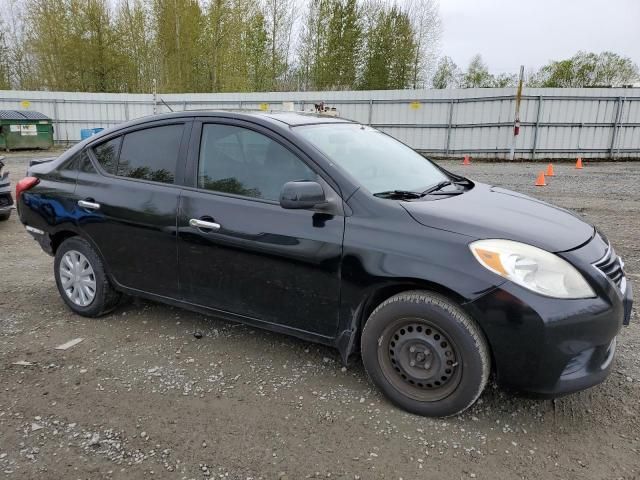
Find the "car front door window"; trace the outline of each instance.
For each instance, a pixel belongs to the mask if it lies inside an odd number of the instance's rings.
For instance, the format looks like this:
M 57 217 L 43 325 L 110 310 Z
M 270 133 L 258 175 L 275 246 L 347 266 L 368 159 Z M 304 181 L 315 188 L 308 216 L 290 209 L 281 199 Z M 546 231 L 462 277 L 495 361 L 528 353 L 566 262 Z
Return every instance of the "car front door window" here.
M 202 128 L 202 134 L 198 173 L 198 187 L 207 190 L 244 196 L 266 200 L 277 201 L 283 186 L 286 182 L 300 180 L 315 180 L 317 175 L 295 155 L 280 143 L 262 134 L 249 129 L 235 126 L 218 124 L 205 124 Z

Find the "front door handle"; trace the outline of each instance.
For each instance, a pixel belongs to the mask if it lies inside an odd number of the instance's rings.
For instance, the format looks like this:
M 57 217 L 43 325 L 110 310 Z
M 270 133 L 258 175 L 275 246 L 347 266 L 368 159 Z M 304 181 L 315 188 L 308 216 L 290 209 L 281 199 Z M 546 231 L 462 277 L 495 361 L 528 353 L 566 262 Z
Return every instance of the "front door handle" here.
M 191 218 L 189 222 L 190 226 L 202 229 L 213 230 L 219 230 L 221 227 L 221 225 L 217 223 L 198 219 L 195 219 Z
M 77 203 L 80 207 L 91 210 L 99 210 L 100 208 L 100 204 L 98 203 L 93 202 L 84 200 L 79 200 Z

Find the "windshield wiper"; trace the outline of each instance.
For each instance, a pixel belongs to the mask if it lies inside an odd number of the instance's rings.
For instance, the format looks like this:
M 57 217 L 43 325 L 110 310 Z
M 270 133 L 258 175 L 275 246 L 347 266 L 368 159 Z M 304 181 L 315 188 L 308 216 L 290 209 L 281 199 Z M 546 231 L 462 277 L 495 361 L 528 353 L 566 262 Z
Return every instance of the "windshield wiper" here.
M 452 181 L 454 182 L 448 180 L 439 182 L 426 190 L 422 193 L 423 196 L 430 195 L 458 195 L 464 193 L 465 190 L 462 183 L 467 183 L 469 186 L 470 182 L 466 179 L 459 181 Z M 454 190 L 441 191 L 443 188 L 449 185 L 459 187 Z
M 447 180 L 441 181 L 425 190 L 421 192 L 410 191 L 406 190 L 392 190 L 375 193 L 374 195 L 381 198 L 402 199 L 418 199 L 428 195 L 458 195 L 464 193 L 464 188 L 461 184 L 467 179 L 462 180 L 464 181 L 453 181 Z M 458 187 L 462 187 L 452 191 L 440 191 L 445 187 L 450 185 Z
M 374 196 L 382 198 L 390 198 L 411 199 L 415 199 L 423 197 L 423 193 L 404 190 L 390 190 L 376 193 L 374 193 Z
M 450 180 L 444 180 L 430 187 L 421 193 L 424 196 L 440 190 L 446 186 L 450 185 L 454 185 L 453 184 Z

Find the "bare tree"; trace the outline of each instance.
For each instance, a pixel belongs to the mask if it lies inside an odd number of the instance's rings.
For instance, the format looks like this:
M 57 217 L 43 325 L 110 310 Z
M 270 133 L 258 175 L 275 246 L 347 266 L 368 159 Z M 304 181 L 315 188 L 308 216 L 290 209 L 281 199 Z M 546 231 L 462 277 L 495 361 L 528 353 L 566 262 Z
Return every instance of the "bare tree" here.
M 419 88 L 424 88 L 431 73 L 434 70 L 437 57 L 442 30 L 441 22 L 437 0 L 409 0 L 407 8 L 413 26 L 416 49 L 413 61 L 413 72 L 412 85 L 414 89 Z
M 119 59 L 123 69 L 120 81 L 120 90 L 134 92 L 151 92 L 153 85 L 153 79 L 158 77 L 159 73 L 155 40 L 151 22 L 151 14 L 143 0 L 121 0 L 116 9 L 115 27 L 117 36 Z
M 0 0 L 0 7 L 2 14 L 1 24 L 3 41 L 2 60 L 0 60 L 6 67 L 6 88 L 33 89 L 40 87 L 34 73 L 34 58 L 30 54 L 26 40 L 26 26 L 23 20 L 26 7 L 25 3 L 14 0 Z
M 292 34 L 294 21 L 297 12 L 295 0 L 264 0 L 262 8 L 264 13 L 269 51 L 269 80 L 271 84 L 270 89 L 277 90 L 284 83 L 289 72 Z

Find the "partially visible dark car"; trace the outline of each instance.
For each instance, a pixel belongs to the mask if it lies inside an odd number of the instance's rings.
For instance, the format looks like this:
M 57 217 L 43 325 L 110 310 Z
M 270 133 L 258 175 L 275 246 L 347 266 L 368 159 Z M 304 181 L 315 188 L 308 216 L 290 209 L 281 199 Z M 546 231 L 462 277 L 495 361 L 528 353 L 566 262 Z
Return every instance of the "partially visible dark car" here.
M 0 221 L 7 221 L 10 217 L 13 206 L 13 199 L 11 195 L 11 191 L 9 175 L 9 171 L 3 171 L 5 164 L 3 163 L 4 157 L 0 155 Z
M 492 370 L 500 384 L 552 397 L 586 388 L 603 381 L 612 367 L 618 331 L 631 318 L 631 284 L 623 272 L 623 263 L 604 236 L 570 212 L 511 191 L 478 183 L 448 172 L 387 135 L 369 127 L 339 119 L 297 114 L 257 114 L 222 112 L 184 112 L 137 120 L 103 132 L 77 145 L 56 160 L 32 166 L 15 188 L 20 219 L 45 251 L 55 256 L 55 279 L 62 298 L 73 311 L 86 316 L 99 316 L 115 308 L 123 292 L 282 332 L 336 347 L 345 361 L 360 351 L 367 373 L 392 401 L 412 412 L 435 416 L 456 414 L 470 406 L 481 393 Z

